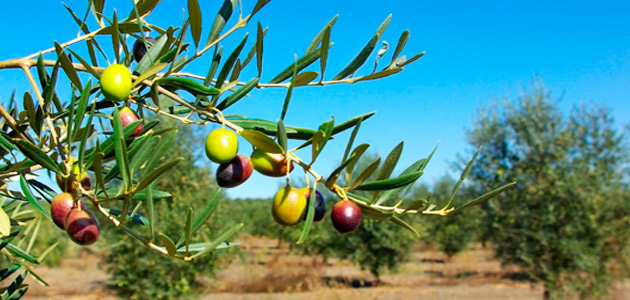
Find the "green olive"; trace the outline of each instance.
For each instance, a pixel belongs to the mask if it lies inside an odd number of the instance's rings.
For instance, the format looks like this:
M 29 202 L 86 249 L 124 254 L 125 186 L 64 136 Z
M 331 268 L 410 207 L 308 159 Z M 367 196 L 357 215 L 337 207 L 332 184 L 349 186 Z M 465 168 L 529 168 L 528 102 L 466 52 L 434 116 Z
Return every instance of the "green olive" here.
M 132 81 L 131 74 L 128 68 L 121 64 L 113 64 L 106 68 L 102 74 L 100 80 L 101 92 L 107 99 L 117 101 L 127 99 L 132 88 Z
M 208 136 L 205 143 L 205 149 L 207 157 L 212 161 L 216 163 L 226 163 L 232 161 L 236 157 L 238 149 L 238 142 L 236 134 L 228 129 L 220 128 L 212 131 Z
M 274 198 L 272 209 L 272 214 L 275 221 L 283 226 L 293 226 L 298 224 L 301 222 L 306 211 L 307 203 L 306 197 L 304 195 L 299 189 L 288 186 L 277 192 Z

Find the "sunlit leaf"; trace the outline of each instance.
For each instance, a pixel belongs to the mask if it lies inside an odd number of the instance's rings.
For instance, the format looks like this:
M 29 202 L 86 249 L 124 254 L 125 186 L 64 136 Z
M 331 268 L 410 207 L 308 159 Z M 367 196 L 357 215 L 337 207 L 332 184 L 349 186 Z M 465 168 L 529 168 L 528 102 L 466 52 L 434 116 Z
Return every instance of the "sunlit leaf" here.
M 244 223 L 235 224 L 232 228 L 225 232 L 205 248 L 194 255 L 190 258 L 195 258 L 205 254 L 215 249 L 220 245 L 223 243 L 243 227 Z
M 301 244 L 306 238 L 309 232 L 313 222 L 315 210 L 315 207 L 316 201 L 313 200 L 316 199 L 316 194 L 317 182 L 315 182 L 312 188 L 310 196 L 311 201 L 308 201 L 308 205 L 303 227 L 299 238 L 296 244 Z
M 369 56 L 373 51 L 376 45 L 382 34 L 386 28 L 391 18 L 391 13 L 386 19 L 379 27 L 377 31 L 370 41 L 366 44 L 352 61 L 333 78 L 333 80 L 340 80 L 345 78 L 351 75 L 365 63 Z
M 332 27 L 335 23 L 339 15 L 335 15 L 320 31 L 314 38 L 306 49 L 305 54 L 309 53 L 315 50 L 317 47 L 323 40 L 327 30 L 330 26 L 331 29 Z
M 247 95 L 251 90 L 257 86 L 260 78 L 257 77 L 250 79 L 247 83 L 237 90 L 216 106 L 216 108 L 220 110 L 224 110 L 238 101 Z
M 72 83 L 77 87 L 83 87 L 80 80 L 76 70 L 74 66 L 64 51 L 60 44 L 55 41 L 54 43 L 57 55 L 62 68 Z
M 200 39 L 202 28 L 202 14 L 197 0 L 188 0 L 188 4 L 189 22 L 190 23 L 192 36 L 196 47 L 198 47 Z
M 207 221 L 214 211 L 218 203 L 221 198 L 222 193 L 221 189 L 217 189 L 210 200 L 207 203 L 203 210 L 194 219 L 191 224 L 191 234 L 193 234 Z M 183 235 L 176 244 L 177 248 L 184 242 L 185 238 Z M 192 251 L 194 250 L 189 250 Z
M 405 186 L 414 182 L 423 174 L 423 171 L 419 171 L 410 174 L 398 176 L 398 177 L 373 181 L 371 182 L 365 183 L 357 187 L 356 186 L 356 190 L 387 190 L 394 189 L 400 187 Z
M 241 132 L 241 136 L 251 143 L 255 147 L 265 152 L 272 153 L 282 153 L 283 151 L 280 145 L 279 145 L 272 139 L 267 136 L 267 135 L 256 130 L 245 129 Z
M 393 171 L 397 164 L 402 152 L 404 144 L 404 140 L 396 146 L 392 150 L 384 161 L 382 166 L 376 179 L 385 179 L 390 177 Z
M 170 257 L 174 256 L 174 255 L 176 252 L 176 248 L 171 238 L 161 233 L 157 234 L 161 237 L 167 251 L 167 255 Z

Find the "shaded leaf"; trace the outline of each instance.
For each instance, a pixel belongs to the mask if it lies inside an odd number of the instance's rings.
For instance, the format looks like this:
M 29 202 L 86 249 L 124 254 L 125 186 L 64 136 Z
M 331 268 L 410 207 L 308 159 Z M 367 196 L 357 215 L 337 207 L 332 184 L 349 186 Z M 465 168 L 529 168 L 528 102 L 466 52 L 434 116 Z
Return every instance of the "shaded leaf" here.
M 277 124 L 273 122 L 265 120 L 256 119 L 238 118 L 229 118 L 229 121 L 245 129 L 256 130 L 271 136 L 275 136 L 277 133 Z M 290 139 L 299 139 L 306 140 L 312 137 L 316 133 L 311 129 L 288 126 L 284 126 L 287 132 L 287 137 Z
M 45 168 L 60 174 L 64 172 L 61 169 L 47 154 L 40 149 L 29 142 L 24 140 L 16 140 L 15 144 L 25 156 L 32 160 L 36 162 Z
M 221 189 L 217 189 L 200 214 L 195 217 L 191 224 L 191 234 L 193 234 L 207 221 L 214 211 L 218 203 L 221 198 L 222 193 Z M 185 238 L 183 235 L 176 244 L 178 248 L 183 241 L 184 243 Z M 189 250 L 192 251 L 194 250 Z
M 391 63 L 393 64 L 394 62 L 398 57 L 401 52 L 405 46 L 409 38 L 410 32 L 409 30 L 405 30 L 401 35 L 398 42 L 395 50 L 392 55 Z
M 57 55 L 62 68 L 72 83 L 77 87 L 83 87 L 80 80 L 76 70 L 74 66 L 68 57 L 59 43 L 55 41 L 54 43 Z
M 212 44 L 220 35 L 226 23 L 230 18 L 233 12 L 236 5 L 237 0 L 225 0 L 216 17 L 211 28 L 206 44 L 206 47 Z
M 397 164 L 403 149 L 404 141 L 402 141 L 396 146 L 392 150 L 384 161 L 382 166 L 376 179 L 385 179 L 390 177 L 393 171 Z
M 173 77 L 167 77 L 165 78 L 161 78 L 157 81 L 161 84 L 173 87 L 180 89 L 185 90 L 196 96 L 199 95 L 216 95 L 220 93 L 220 89 L 212 87 L 208 87 L 196 81 L 187 78 Z
M 174 256 L 174 255 L 176 252 L 176 248 L 172 240 L 167 236 L 161 233 L 157 234 L 161 237 L 167 251 L 167 255 L 170 257 Z
M 332 27 L 335 23 L 339 15 L 335 15 L 318 33 L 311 42 L 307 48 L 305 52 L 305 54 L 309 53 L 315 50 L 317 47 L 323 40 L 327 30 L 328 27 L 332 28 Z
M 315 207 L 316 201 L 308 201 L 308 204 L 306 216 L 302 230 L 302 231 L 298 240 L 295 244 L 301 244 L 306 238 L 309 232 L 313 222 L 315 210 Z M 316 199 L 316 194 L 317 182 L 315 182 L 313 186 L 311 192 L 309 200 L 310 199 Z

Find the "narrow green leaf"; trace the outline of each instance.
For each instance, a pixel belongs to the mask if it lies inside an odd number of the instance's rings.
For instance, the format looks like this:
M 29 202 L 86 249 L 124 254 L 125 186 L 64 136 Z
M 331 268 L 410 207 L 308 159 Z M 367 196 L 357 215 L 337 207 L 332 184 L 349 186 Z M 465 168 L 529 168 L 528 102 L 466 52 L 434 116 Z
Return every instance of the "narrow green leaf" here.
M 399 67 L 403 67 L 415 61 L 423 56 L 424 56 L 425 52 L 424 51 L 416 55 L 402 63 L 397 66 Z
M 423 171 L 427 161 L 430 158 L 423 158 L 415 162 L 402 172 L 399 176 L 407 175 L 416 172 Z M 399 193 L 404 187 L 400 187 L 400 188 L 388 190 L 381 195 L 377 198 L 374 204 L 379 205 L 391 199 Z M 434 149 L 433 151 L 435 151 L 435 147 Z
M 404 141 L 401 141 L 398 145 L 394 147 L 385 160 L 382 166 L 376 179 L 385 179 L 390 177 L 399 160 L 400 156 L 401 156 L 404 144 Z
M 29 187 L 23 174 L 20 174 L 20 185 L 21 189 L 25 196 L 31 204 L 47 218 L 50 220 L 52 220 L 50 213 L 46 210 L 40 205 L 38 200 L 34 197 Z
M 216 108 L 220 110 L 224 110 L 238 101 L 247 95 L 251 90 L 257 86 L 260 78 L 257 77 L 250 79 L 247 83 L 237 90 L 216 106 Z
M 295 77 L 295 81 L 294 86 L 303 86 L 307 85 L 318 77 L 319 73 L 312 71 L 307 71 L 309 72 L 304 72 L 299 74 Z
M 28 273 L 40 284 L 45 287 L 50 287 L 48 283 L 45 281 L 38 275 L 30 269 L 27 269 Z M 40 258 L 42 261 L 44 260 L 42 256 L 40 256 Z
M 150 68 L 155 65 L 164 49 L 168 49 L 168 36 L 164 35 L 156 40 L 151 47 L 148 48 L 146 53 L 136 66 L 133 72 L 137 74 L 142 74 L 146 72 Z
M 159 63 L 151 67 L 139 76 L 137 78 L 133 83 L 134 88 L 136 86 L 145 80 L 150 78 L 167 67 L 169 63 L 162 62 L 164 63 Z
M 216 17 L 211 28 L 206 44 L 206 47 L 210 45 L 215 42 L 215 41 L 220 35 L 225 25 L 230 18 L 233 12 L 236 5 L 237 0 L 225 0 Z
M 255 6 L 250 15 L 253 16 L 268 3 L 271 1 L 269 0 L 258 0 Z
M 196 47 L 198 48 L 202 29 L 202 14 L 197 0 L 188 0 L 189 24 L 190 22 L 192 36 Z
M 246 34 L 240 43 L 233 51 L 227 59 L 224 64 L 220 72 L 215 85 L 216 88 L 221 88 L 225 82 L 226 79 L 229 73 L 232 69 L 246 42 L 249 34 Z
M 320 65 L 321 81 L 325 80 L 324 79 L 324 73 L 326 68 L 328 55 L 328 50 L 330 46 L 331 25 L 327 25 L 322 39 L 322 47 L 320 48 L 322 53 L 321 52 Z
M 2 295 L 2 299 L 18 299 L 21 297 L 16 297 L 15 293 L 21 286 L 28 273 L 27 272 L 26 270 L 19 275 L 15 278 L 13 280 L 9 286 L 4 291 Z
M 165 135 L 161 136 L 161 142 L 158 143 L 159 146 L 155 149 L 154 148 L 154 153 L 151 158 L 143 168 L 142 177 L 145 177 L 152 172 L 168 149 L 171 149 L 176 137 L 177 131 L 171 131 Z
M 127 34 L 150 30 L 151 29 L 147 27 L 134 22 L 129 22 L 127 23 L 118 23 L 117 29 L 114 25 L 107 26 L 95 31 L 99 35 L 113 35 L 116 31 L 120 34 Z
M 131 217 L 131 220 L 136 223 L 143 225 L 148 225 L 151 223 L 148 219 L 141 215 L 134 212 L 128 212 L 125 217 Z M 119 217 L 122 215 L 122 211 L 117 209 L 114 209 L 102 208 L 110 214 Z
M 6 246 L 5 250 L 6 249 L 14 255 L 18 256 L 24 259 L 29 262 L 36 264 L 39 264 L 38 260 L 33 256 L 22 249 L 10 243 Z
M 306 216 L 303 227 L 302 226 L 302 231 L 298 240 L 295 244 L 301 244 L 306 238 L 309 232 L 313 222 L 315 209 L 315 205 L 316 201 L 308 201 L 308 204 Z M 313 200 L 316 199 L 316 194 L 317 182 L 315 182 L 313 186 L 311 191 L 310 198 L 308 198 Z
M 21 267 L 22 267 L 22 264 L 20 263 L 14 263 L 8 267 L 1 270 L 0 271 L 0 281 L 5 279 L 11 275 Z
M 71 135 L 71 140 L 75 140 L 75 138 L 81 127 L 85 113 L 87 109 L 87 106 L 90 94 L 91 82 L 89 78 L 87 83 L 81 92 L 75 114 L 74 121 L 73 132 Z
M 396 68 L 394 69 L 387 69 L 382 71 L 359 77 L 354 80 L 354 84 L 355 83 L 363 81 L 373 80 L 382 78 L 399 73 L 404 69 L 400 68 Z
M 276 143 L 273 139 L 269 138 L 267 135 L 256 130 L 245 129 L 241 132 L 241 136 L 251 143 L 255 147 L 265 152 L 272 153 L 283 153 L 282 147 Z
M 376 45 L 382 34 L 386 28 L 391 18 L 391 13 L 386 19 L 379 27 L 377 31 L 370 41 L 366 44 L 352 61 L 333 78 L 333 80 L 340 80 L 345 78 L 351 75 L 365 63 L 369 56 L 373 51 Z
M 265 35 L 266 29 L 264 32 L 261 25 L 259 21 L 258 23 L 257 30 L 257 39 L 255 47 L 256 51 L 258 77 L 261 77 L 263 64 L 262 65 L 263 53 L 263 40 Z
M 358 159 L 362 156 L 369 146 L 369 144 L 365 143 L 356 147 L 352 152 L 350 156 L 352 159 L 353 155 L 355 158 L 352 160 L 349 158 L 350 161 L 346 170 L 347 178 L 352 178 L 352 175 L 354 171 L 355 166 L 358 161 Z
M 343 156 L 342 161 L 345 161 L 349 154 L 352 149 L 353 144 L 362 122 L 363 117 L 359 117 L 358 121 L 356 123 L 346 146 L 346 148 Z M 350 178 L 346 177 L 346 182 L 350 182 Z
M 38 57 L 36 66 L 41 87 L 44 89 L 48 86 L 50 78 L 45 68 L 42 55 L 40 54 Z
M 409 30 L 405 30 L 401 35 L 398 42 L 395 50 L 392 55 L 391 63 L 392 65 L 402 51 L 406 44 L 409 38 L 410 32 Z
M 406 209 L 405 207 L 405 211 L 412 210 L 417 210 L 424 207 L 429 203 L 428 200 L 424 199 L 420 199 L 413 201 Z M 430 194 L 429 197 L 430 199 Z
M 249 129 L 259 131 L 263 133 L 274 137 L 277 133 L 277 124 L 273 122 L 265 120 L 256 119 L 238 118 L 229 118 L 230 122 L 231 122 L 245 129 Z M 310 129 L 289 126 L 285 126 L 287 133 L 288 139 L 294 139 L 307 140 L 311 138 L 316 132 Z
M 120 37 L 120 33 L 116 9 L 114 9 L 113 15 L 112 26 L 113 30 L 111 35 L 113 48 L 115 55 L 116 62 L 119 63 L 121 62 L 119 53 Z
M 170 257 L 172 257 L 174 256 L 176 252 L 176 248 L 171 238 L 161 233 L 157 234 L 162 238 L 164 244 L 167 251 L 167 255 Z
M 62 68 L 68 77 L 71 82 L 77 87 L 83 87 L 80 80 L 76 70 L 68 57 L 59 43 L 55 41 L 54 43 L 57 55 Z
M 210 245 L 211 245 L 211 242 L 201 242 L 199 243 L 193 243 L 189 245 L 189 249 L 188 252 L 197 252 L 201 251 L 205 249 Z M 234 247 L 240 245 L 240 243 L 231 242 L 227 242 L 227 241 L 220 244 L 216 247 L 214 248 L 215 250 L 229 248 Z M 181 253 L 186 251 L 185 247 L 178 247 L 177 252 Z
M 420 235 L 418 231 L 412 226 L 405 221 L 403 220 L 399 217 L 395 215 L 394 215 L 388 220 L 408 230 L 412 233 L 416 235 L 416 237 L 420 237 Z
M 215 52 L 213 58 L 210 68 L 204 82 L 204 85 L 208 86 L 212 81 L 220 63 L 222 56 L 222 47 L 218 47 L 218 51 L 215 47 Z
M 359 175 L 348 189 L 348 190 L 352 190 L 363 183 L 366 179 L 374 173 L 380 164 L 381 158 L 379 157 L 378 159 L 373 162 Z
M 220 89 L 212 87 L 208 87 L 196 81 L 187 78 L 173 77 L 167 77 L 165 78 L 161 78 L 157 81 L 161 84 L 166 85 L 180 89 L 185 90 L 196 96 L 199 95 L 216 95 L 220 93 Z
M 28 289 L 28 286 L 23 286 L 15 291 L 10 297 L 6 298 L 6 300 L 16 300 L 21 299 Z
M 113 115 L 114 145 L 116 161 L 122 180 L 122 189 L 126 191 L 131 188 L 132 182 L 131 175 L 128 163 L 129 163 L 123 128 L 119 114 L 119 110 L 115 106 Z
M 36 123 L 35 125 L 36 119 L 36 111 L 34 103 L 32 98 L 29 92 L 25 92 L 24 94 L 23 101 L 23 106 L 28 118 L 29 123 L 31 126 L 31 128 L 35 129 Z
M 339 15 L 335 15 L 320 31 L 314 38 L 311 42 L 307 48 L 306 52 L 305 50 L 305 55 L 311 52 L 316 49 L 318 45 L 322 42 L 326 33 L 328 27 L 332 28 L 332 27 L 335 23 Z
M 140 17 L 144 16 L 152 12 L 155 7 L 161 0 L 139 0 L 136 4 L 137 11 Z M 136 14 L 134 10 L 132 10 L 126 20 L 126 22 L 137 19 L 136 18 Z
M 289 86 L 287 92 L 283 106 L 280 119 L 284 120 L 285 117 L 288 110 L 289 105 L 295 85 L 297 72 L 298 72 L 297 67 L 297 60 L 293 68 L 293 72 Z
M 66 49 L 71 52 L 74 57 L 79 60 L 80 63 L 85 67 L 88 72 L 98 79 L 100 79 L 101 73 L 97 72 L 92 66 L 91 64 L 86 61 L 74 51 L 72 49 L 68 48 Z
M 63 173 L 60 167 L 44 152 L 40 149 L 29 142 L 24 140 L 18 140 L 14 142 L 15 144 L 25 156 L 39 164 L 45 168 L 50 170 L 56 173 Z
M 410 174 L 398 176 L 398 177 L 373 181 L 371 182 L 365 183 L 357 187 L 356 186 L 356 190 L 371 190 L 369 191 L 378 190 L 387 190 L 394 189 L 400 187 L 405 186 L 414 182 L 423 174 L 423 171 L 419 171 Z
M 492 198 L 511 187 L 516 184 L 516 182 L 512 182 L 510 183 L 505 185 L 491 191 L 483 195 L 464 205 L 455 209 L 453 212 L 459 211 L 466 208 L 480 204 L 487 201 Z
M 350 165 L 354 166 L 354 165 L 369 146 L 369 144 L 362 144 L 356 147 L 348 159 L 347 159 L 340 164 L 328 177 L 326 184 L 327 187 L 332 187 L 336 182 L 340 174 L 344 169 Z
M 97 187 L 101 189 L 101 190 L 105 190 L 105 183 L 103 177 L 103 170 L 102 168 L 103 164 L 102 160 L 104 156 L 104 153 L 100 151 L 100 144 L 98 140 L 97 139 L 96 149 L 93 153 L 93 164 L 94 172 L 96 179 Z M 109 197 L 106 193 L 106 199 L 109 199 Z
M 199 215 L 196 216 L 192 222 L 191 229 L 191 234 L 194 234 L 208 219 L 212 214 L 217 206 L 218 203 L 221 198 L 222 193 L 221 189 L 217 189 L 212 198 L 208 201 L 206 205 Z M 183 235 L 176 244 L 177 248 L 184 242 L 185 238 Z M 189 250 L 192 251 L 194 250 Z
M 285 153 L 288 148 L 287 136 L 286 129 L 282 120 L 283 119 L 279 119 L 277 124 L 278 124 L 277 136 L 279 145 L 283 149 L 283 153 Z
M 332 134 L 333 136 L 350 128 L 354 126 L 358 123 L 366 120 L 375 114 L 375 112 L 371 112 L 351 119 L 338 125 L 333 128 Z
M 142 179 L 139 184 L 135 187 L 135 191 L 139 191 L 142 190 L 152 182 L 158 177 L 184 159 L 180 157 L 178 157 L 166 163 L 165 163 L 146 176 L 142 178 Z
M 18 150 L 18 148 L 8 139 L 4 136 L 4 132 L 3 131 L 0 135 L 0 145 L 3 147 L 9 152 L 12 150 Z
M 150 235 L 152 240 L 156 239 L 155 238 L 155 227 L 156 229 L 155 220 L 155 208 L 154 206 L 153 187 L 155 183 L 150 183 L 146 190 L 145 188 L 146 194 L 146 206 L 148 218 L 150 229 Z
M 464 181 L 472 167 L 475 161 L 480 153 L 483 147 L 479 147 L 479 148 L 467 165 L 463 171 L 459 179 L 456 183 L 451 193 L 448 201 L 446 207 L 450 206 L 456 194 L 459 190 Z
M 0 235 L 3 236 L 9 236 L 11 227 L 10 223 L 10 219 L 2 207 L 0 207 Z
M 313 137 L 313 141 L 312 160 L 314 162 L 323 149 L 327 142 L 331 138 L 331 134 L 334 127 L 334 117 L 329 121 L 325 122 L 319 126 L 317 134 Z
M 244 223 L 235 224 L 232 228 L 225 232 L 211 243 L 207 247 L 193 255 L 191 258 L 195 258 L 203 255 L 215 249 L 220 245 L 223 243 L 243 227 Z
M 294 65 L 293 63 L 282 71 L 272 79 L 269 83 L 279 83 L 291 77 L 294 72 L 295 66 L 297 66 L 297 72 L 299 72 L 310 65 L 318 59 L 320 58 L 322 52 L 317 49 L 309 52 L 302 57 L 298 59 Z
M 142 146 L 138 148 L 137 152 L 133 155 L 131 160 L 130 165 L 131 174 L 135 174 L 140 168 L 153 154 L 156 146 L 159 140 L 159 138 L 155 136 L 151 136 Z
M 192 218 L 193 210 L 190 206 L 188 212 L 187 217 L 185 231 L 185 244 L 186 254 L 184 255 L 188 255 L 190 242 L 192 226 Z

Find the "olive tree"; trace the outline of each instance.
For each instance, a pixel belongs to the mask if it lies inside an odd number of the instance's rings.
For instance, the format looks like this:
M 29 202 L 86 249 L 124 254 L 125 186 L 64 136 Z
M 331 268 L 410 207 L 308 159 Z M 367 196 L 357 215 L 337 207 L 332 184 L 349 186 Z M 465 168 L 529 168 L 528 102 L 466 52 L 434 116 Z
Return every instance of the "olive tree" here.
M 575 106 L 568 116 L 562 113 L 548 91 L 541 85 L 537 85 L 515 100 L 508 100 L 481 108 L 468 135 L 470 144 L 475 147 L 483 146 L 485 150 L 469 174 L 478 188 L 508 179 L 519 182 L 515 187 L 498 196 L 497 201 L 487 202 L 482 207 L 485 211 L 485 237 L 491 242 L 504 263 L 520 265 L 533 280 L 544 283 L 545 299 L 562 299 L 569 290 L 577 291 L 583 298 L 603 298 L 615 276 L 610 267 L 615 263 L 627 269 L 628 238 L 628 218 L 630 211 L 627 162 L 630 157 L 625 130 L 620 132 L 607 109 L 593 104 Z
M 288 171 L 291 164 L 304 173 L 307 187 L 331 190 L 339 199 L 356 203 L 366 218 L 392 223 L 417 233 L 400 215 L 447 214 L 457 210 L 449 204 L 439 208 L 420 200 L 407 207 L 397 205 L 399 192 L 421 176 L 430 157 L 418 160 L 397 176 L 391 176 L 403 147 L 398 148 L 383 161 L 343 184 L 337 182 L 342 173 L 351 175 L 369 144 L 354 145 L 354 140 L 362 122 L 367 121 L 374 113 L 361 114 L 349 120 L 329 120 L 313 130 L 284 122 L 294 89 L 364 82 L 398 74 L 406 66 L 423 56 L 423 52 L 408 57 L 402 54 L 409 35 L 408 30 L 401 34 L 389 61 L 379 60 L 387 51 L 374 51 L 390 20 L 386 18 L 356 56 L 332 76 L 327 64 L 335 18 L 328 22 L 307 47 L 304 56 L 284 62 L 286 69 L 263 80 L 265 29 L 261 23 L 253 24 L 256 15 L 270 1 L 260 0 L 247 6 L 236 0 L 224 0 L 216 15 L 201 11 L 198 0 L 188 0 L 186 17 L 182 24 L 162 24 L 150 18 L 159 0 L 134 1 L 129 13 L 104 15 L 105 0 L 90 0 L 85 12 L 77 13 L 67 8 L 80 30 L 79 37 L 23 57 L 0 61 L 0 70 L 19 69 L 31 88 L 0 106 L 0 154 L 4 163 L 0 166 L 0 179 L 17 178 L 20 183 L 18 190 L 2 184 L 0 194 L 7 199 L 0 210 L 1 247 L 11 262 L 0 274 L 3 281 L 20 268 L 26 269 L 3 291 L 7 295 L 22 295 L 27 289 L 19 284 L 41 257 L 16 245 L 21 240 L 35 241 L 38 224 L 50 225 L 48 205 L 56 192 L 34 175 L 43 170 L 58 178 L 59 185 L 72 197 L 70 212 L 82 212 L 71 225 L 58 223 L 79 243 L 95 242 L 101 232 L 95 214 L 109 225 L 101 229 L 122 231 L 150 251 L 167 257 L 193 263 L 212 251 L 236 245 L 228 241 L 242 227 L 242 223 L 221 228 L 213 240 L 195 240 L 195 232 L 208 220 L 214 200 L 199 210 L 191 209 L 179 214 L 184 224 L 177 233 L 163 228 L 157 211 L 170 208 L 158 199 L 173 197 L 168 191 L 157 189 L 156 180 L 184 159 L 166 154 L 177 135 L 176 131 L 156 127 L 160 120 L 149 118 L 158 115 L 192 126 L 203 126 L 215 123 L 247 140 L 257 150 L 280 158 Z M 277 120 L 262 120 L 253 116 L 223 115 L 222 111 L 237 104 L 248 105 L 245 96 L 269 89 L 285 89 L 286 97 Z M 353 130 L 340 164 L 331 174 L 321 174 L 312 167 L 328 140 L 346 130 Z M 218 169 L 224 186 L 234 187 L 246 180 L 253 170 L 248 156 L 238 155 L 226 165 L 222 162 Z M 314 200 L 297 212 L 306 216 L 297 244 L 305 240 L 312 224 L 314 205 Z M 506 185 L 480 197 L 464 207 L 482 203 L 510 185 Z M 373 54 L 381 63 L 365 74 L 362 67 Z M 224 45 L 225 39 L 240 34 L 239 42 L 231 48 Z M 91 183 L 78 182 L 86 171 L 91 177 Z M 207 37 L 202 39 L 202 24 L 210 24 Z M 366 180 L 377 167 L 381 170 L 373 180 Z M 208 68 L 202 73 L 191 71 L 202 64 Z M 243 28 L 252 28 L 253 35 L 242 34 Z M 211 151 L 210 159 L 225 158 Z M 371 193 L 368 197 L 358 195 L 355 190 Z M 287 186 L 291 184 L 286 170 Z

